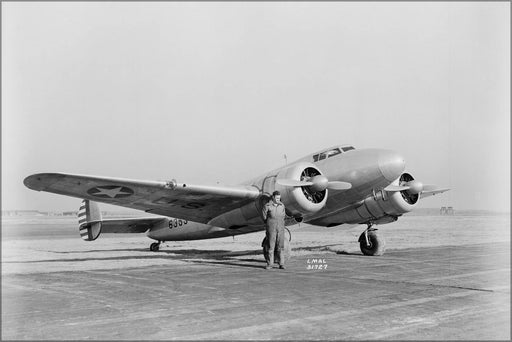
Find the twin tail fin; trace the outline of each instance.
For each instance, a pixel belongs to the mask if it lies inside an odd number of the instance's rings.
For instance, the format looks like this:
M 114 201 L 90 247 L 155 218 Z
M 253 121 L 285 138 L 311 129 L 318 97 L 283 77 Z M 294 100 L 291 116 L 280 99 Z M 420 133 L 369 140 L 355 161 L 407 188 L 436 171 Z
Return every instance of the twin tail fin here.
M 97 203 L 92 201 L 87 200 L 83 200 L 80 206 L 78 213 L 79 232 L 82 239 L 86 241 L 92 241 L 96 240 L 99 236 L 101 232 L 102 222 L 101 212 Z

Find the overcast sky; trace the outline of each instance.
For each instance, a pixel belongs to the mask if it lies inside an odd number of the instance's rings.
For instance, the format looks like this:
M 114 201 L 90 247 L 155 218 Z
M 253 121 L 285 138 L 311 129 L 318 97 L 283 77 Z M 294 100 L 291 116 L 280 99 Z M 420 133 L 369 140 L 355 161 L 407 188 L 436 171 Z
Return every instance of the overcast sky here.
M 361 3 L 349 2 L 250 2 L 196 3 L 174 2 L 2 3 L 2 8 L 2 209 L 76 210 L 81 200 L 29 190 L 21 183 L 26 176 L 40 172 L 65 172 L 153 180 L 176 179 L 181 182 L 205 184 L 235 184 L 284 164 L 283 153 L 291 160 L 335 144 L 351 144 L 358 148 L 376 147 L 397 150 L 405 157 L 407 170 L 423 182 L 453 188 L 447 193 L 424 200 L 420 207 L 453 206 L 457 209 L 510 210 L 510 2 Z

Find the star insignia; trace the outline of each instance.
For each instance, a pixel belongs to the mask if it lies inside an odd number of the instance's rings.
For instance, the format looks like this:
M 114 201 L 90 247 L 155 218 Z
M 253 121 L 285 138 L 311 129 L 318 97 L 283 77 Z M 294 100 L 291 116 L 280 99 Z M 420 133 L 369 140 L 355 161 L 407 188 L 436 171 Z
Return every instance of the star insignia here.
M 89 189 L 88 192 L 90 195 L 103 198 L 117 198 L 126 197 L 132 195 L 134 192 L 130 189 L 126 187 L 120 186 L 99 186 L 101 187 L 97 187 Z

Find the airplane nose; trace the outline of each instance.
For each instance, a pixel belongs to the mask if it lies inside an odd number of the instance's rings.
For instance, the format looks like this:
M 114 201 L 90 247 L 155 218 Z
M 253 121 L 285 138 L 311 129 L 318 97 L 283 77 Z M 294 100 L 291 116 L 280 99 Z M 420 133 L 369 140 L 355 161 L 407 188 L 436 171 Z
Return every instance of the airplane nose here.
M 402 174 L 405 169 L 405 161 L 403 157 L 394 151 L 382 150 L 379 154 L 378 162 L 379 168 L 382 174 L 387 180 L 391 182 L 397 179 Z

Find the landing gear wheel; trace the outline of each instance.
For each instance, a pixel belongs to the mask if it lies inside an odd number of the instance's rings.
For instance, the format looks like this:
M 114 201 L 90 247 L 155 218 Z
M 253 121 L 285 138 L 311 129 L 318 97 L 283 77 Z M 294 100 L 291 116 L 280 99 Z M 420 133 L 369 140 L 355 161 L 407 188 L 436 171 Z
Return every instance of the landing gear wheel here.
M 285 226 L 285 232 L 284 247 L 281 254 L 284 259 L 284 263 L 283 264 L 288 260 L 289 260 L 291 252 L 291 232 Z M 267 238 L 265 237 L 262 242 L 261 246 L 263 247 L 263 254 L 267 263 L 269 262 L 268 253 L 269 247 L 267 242 Z M 279 259 L 277 249 L 275 249 L 274 252 L 274 261 L 275 263 L 279 263 Z
M 150 250 L 154 252 L 159 250 L 160 244 L 160 243 L 154 242 L 156 243 L 152 243 L 150 246 Z
M 383 235 L 377 234 L 377 230 L 373 229 L 368 229 L 360 235 L 359 240 L 361 250 L 364 255 L 375 256 L 383 255 L 385 251 L 386 244 Z M 367 237 L 364 235 L 367 234 Z

